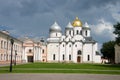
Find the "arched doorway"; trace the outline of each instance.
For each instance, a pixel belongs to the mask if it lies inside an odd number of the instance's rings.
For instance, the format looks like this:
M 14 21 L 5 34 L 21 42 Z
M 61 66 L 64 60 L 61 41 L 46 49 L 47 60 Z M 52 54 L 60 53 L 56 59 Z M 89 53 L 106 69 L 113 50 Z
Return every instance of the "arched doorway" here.
M 81 61 L 81 57 L 79 55 L 77 58 L 77 62 L 80 63 Z
M 33 62 L 33 56 L 27 56 L 28 60 L 28 62 Z

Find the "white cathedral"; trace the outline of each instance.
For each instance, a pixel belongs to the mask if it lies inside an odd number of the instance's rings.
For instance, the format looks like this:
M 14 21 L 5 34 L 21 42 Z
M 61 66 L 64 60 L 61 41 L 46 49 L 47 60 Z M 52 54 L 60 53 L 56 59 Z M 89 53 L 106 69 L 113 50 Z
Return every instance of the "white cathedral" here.
M 68 23 L 68 24 L 65 28 L 65 33 L 63 36 L 61 28 L 57 23 L 56 21 L 51 27 L 49 31 L 49 38 L 47 40 L 47 61 L 50 62 L 66 62 L 70 63 L 68 62 L 79 63 L 100 63 L 101 61 L 101 56 L 98 52 L 97 42 L 92 38 L 90 32 L 91 34 L 91 30 L 88 24 L 86 22 L 83 26 L 82 23 L 79 19 L 77 16 L 76 18 L 72 23 Z
M 13 39 L 15 42 L 13 46 L 13 59 L 15 55 L 16 57 L 16 61 L 19 62 L 64 62 L 71 63 L 69 62 L 78 63 L 101 63 L 101 56 L 98 51 L 97 43 L 91 36 L 91 30 L 88 24 L 86 22 L 83 26 L 82 23 L 76 16 L 76 18 L 72 23 L 68 23 L 68 24 L 65 28 L 65 33 L 63 36 L 61 28 L 56 22 L 50 27 L 49 34 L 49 38 L 48 38 L 46 43 L 46 40 L 40 39 L 42 40 L 36 39 L 31 39 L 27 37 L 19 39 L 17 39 L 11 36 L 5 31 L 0 31 L 0 64 L 2 61 L 2 63 L 6 62 L 10 62 L 11 53 L 10 48 L 11 44 L 9 43 L 11 42 L 10 39 Z

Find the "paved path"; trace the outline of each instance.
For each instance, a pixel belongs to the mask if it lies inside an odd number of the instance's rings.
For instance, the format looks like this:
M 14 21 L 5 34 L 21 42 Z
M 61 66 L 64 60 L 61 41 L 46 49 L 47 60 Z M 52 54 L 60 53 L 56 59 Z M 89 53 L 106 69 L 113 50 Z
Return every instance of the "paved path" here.
M 0 63 L 0 67 L 6 66 L 10 66 L 10 63 Z M 16 65 L 25 64 L 27 63 L 17 63 Z M 13 65 L 14 67 L 14 64 L 12 64 Z
M 0 74 L 0 80 L 120 80 L 120 75 L 107 75 L 99 74 L 101 75 L 97 74 L 38 74 L 34 73 L 34 74 L 29 73 L 27 74 L 28 73 L 22 74 L 20 73 L 16 74 L 11 73 L 7 74 Z

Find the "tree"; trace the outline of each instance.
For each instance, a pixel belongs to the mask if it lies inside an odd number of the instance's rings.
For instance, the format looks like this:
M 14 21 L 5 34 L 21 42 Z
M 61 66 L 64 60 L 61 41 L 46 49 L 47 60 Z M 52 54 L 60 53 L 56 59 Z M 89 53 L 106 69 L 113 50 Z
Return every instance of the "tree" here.
M 117 35 L 115 42 L 119 45 L 120 45 L 120 23 L 118 21 L 118 23 L 114 25 L 114 29 L 115 29 L 113 33 L 116 35 Z
M 115 50 L 114 49 L 115 41 L 111 41 L 103 43 L 101 50 L 100 50 L 103 55 L 104 58 L 107 58 L 110 63 L 113 63 L 114 62 Z

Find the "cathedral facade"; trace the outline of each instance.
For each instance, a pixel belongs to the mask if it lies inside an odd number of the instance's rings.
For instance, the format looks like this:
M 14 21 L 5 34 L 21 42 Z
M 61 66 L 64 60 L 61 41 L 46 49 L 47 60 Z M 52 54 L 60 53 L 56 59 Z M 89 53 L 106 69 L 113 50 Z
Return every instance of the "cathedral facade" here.
M 66 62 L 70 63 L 68 62 L 79 63 L 100 63 L 101 61 L 101 57 L 98 52 L 97 42 L 92 38 L 90 32 L 91 34 L 91 30 L 88 24 L 86 22 L 83 26 L 82 23 L 79 19 L 77 16 L 76 18 L 72 23 L 68 23 L 68 24 L 65 28 L 65 33 L 63 36 L 61 28 L 57 23 L 56 21 L 50 28 L 49 33 L 49 38 L 47 40 L 47 61 L 50 62 Z

